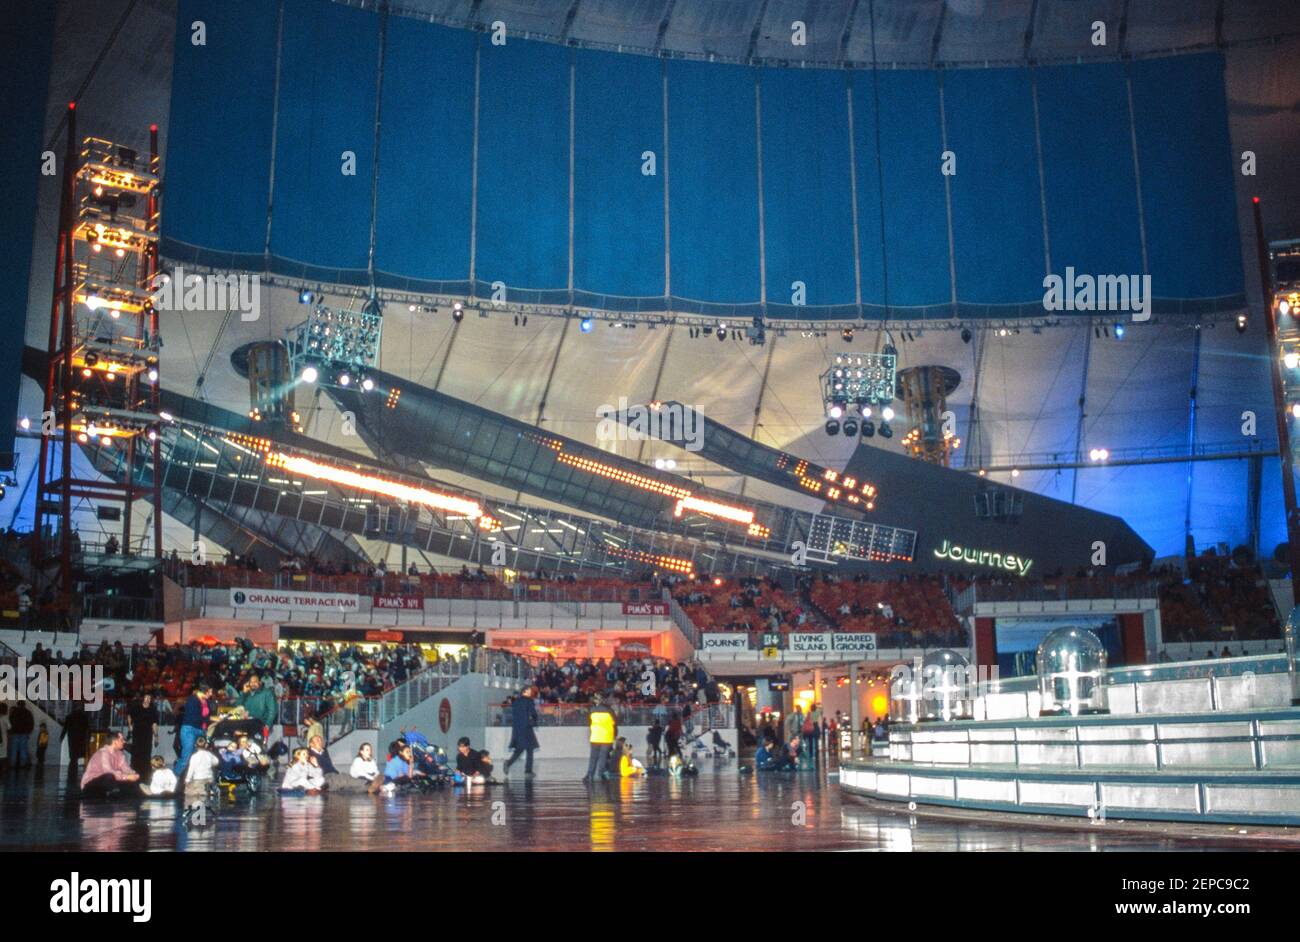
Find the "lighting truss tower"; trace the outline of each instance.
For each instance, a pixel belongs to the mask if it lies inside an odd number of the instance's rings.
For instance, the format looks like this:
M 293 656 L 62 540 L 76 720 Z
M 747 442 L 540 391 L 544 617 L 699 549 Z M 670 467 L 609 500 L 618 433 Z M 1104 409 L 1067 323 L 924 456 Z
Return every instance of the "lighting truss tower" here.
M 1272 351 L 1271 374 L 1277 418 L 1289 555 L 1292 577 L 1293 601 L 1300 606 L 1300 510 L 1297 506 L 1294 474 L 1300 437 L 1291 433 L 1300 423 L 1300 238 L 1265 244 L 1259 197 L 1252 201 L 1267 331 Z
M 149 153 L 89 136 L 80 142 L 76 133 L 76 102 L 68 104 L 67 148 L 64 160 L 38 474 L 34 556 L 38 572 L 57 560 L 56 594 L 66 607 L 72 587 L 73 530 L 71 520 L 75 500 L 95 501 L 101 519 L 119 517 L 122 524 L 121 552 L 138 554 L 142 546 L 133 545 L 131 508 L 138 497 L 153 501 L 153 555 L 161 557 L 161 493 L 159 476 L 151 472 L 142 482 L 144 464 L 159 467 L 159 318 L 153 295 L 160 277 L 158 260 L 160 173 L 157 125 L 151 126 Z M 72 458 L 73 448 L 125 450 L 127 474 L 122 482 L 74 478 Z M 105 513 L 105 505 L 121 504 L 120 514 Z

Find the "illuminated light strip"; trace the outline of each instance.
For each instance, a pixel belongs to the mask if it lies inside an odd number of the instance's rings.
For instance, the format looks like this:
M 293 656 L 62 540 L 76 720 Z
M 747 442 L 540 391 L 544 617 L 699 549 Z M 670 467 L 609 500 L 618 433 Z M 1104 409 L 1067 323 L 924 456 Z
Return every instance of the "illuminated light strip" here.
M 649 491 L 682 500 L 690 498 L 690 492 L 678 486 L 661 482 L 637 473 L 624 470 L 589 459 L 560 453 L 557 457 L 558 461 L 580 469 Z
M 674 512 L 674 516 L 681 517 L 684 510 L 692 510 L 707 515 L 747 525 L 753 523 L 754 517 L 753 511 L 720 503 L 716 501 L 691 496 L 687 496 L 678 500 Z
M 690 510 L 708 516 L 746 525 L 754 524 L 754 511 L 695 496 L 687 489 L 634 472 L 625 470 L 591 459 L 564 454 L 562 450 L 562 443 L 534 436 L 535 441 L 557 450 L 557 461 L 585 471 L 654 493 L 661 494 L 677 500 L 673 516 L 681 517 L 684 510 Z
M 612 555 L 658 565 L 664 568 L 687 574 L 694 574 L 694 565 L 691 560 L 663 555 L 657 555 L 638 550 L 629 550 L 610 547 L 606 550 Z
M 271 452 L 266 455 L 266 464 L 309 477 L 384 495 L 416 504 L 459 513 L 476 520 L 486 516 L 481 504 L 469 499 L 440 493 L 321 463 L 305 458 L 292 456 L 279 452 Z M 490 517 L 486 517 L 490 522 L 486 527 L 481 519 L 478 526 L 489 530 L 492 524 L 500 525 Z

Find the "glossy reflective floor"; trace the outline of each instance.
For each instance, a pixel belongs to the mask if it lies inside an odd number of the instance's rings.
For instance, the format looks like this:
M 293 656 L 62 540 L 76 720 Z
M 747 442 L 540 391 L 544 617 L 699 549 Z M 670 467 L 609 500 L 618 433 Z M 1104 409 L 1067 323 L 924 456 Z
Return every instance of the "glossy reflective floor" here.
M 128 850 L 315 851 L 488 850 L 746 851 L 785 850 L 994 851 L 1136 851 L 1300 848 L 1295 833 L 1282 829 L 1189 828 L 1171 825 L 1085 826 L 1076 821 L 1028 819 L 1019 815 L 908 814 L 903 807 L 844 799 L 826 771 L 775 776 L 738 775 L 735 763 L 704 764 L 698 777 L 677 780 L 664 776 L 601 783 L 589 788 L 579 781 L 585 762 L 538 759 L 536 778 L 526 781 L 517 773 L 500 786 L 395 797 L 341 796 L 283 798 L 267 793 L 245 803 L 221 805 L 213 826 L 189 832 L 179 824 L 178 806 L 171 802 L 82 802 L 71 796 L 61 774 L 0 773 L 0 850 Z

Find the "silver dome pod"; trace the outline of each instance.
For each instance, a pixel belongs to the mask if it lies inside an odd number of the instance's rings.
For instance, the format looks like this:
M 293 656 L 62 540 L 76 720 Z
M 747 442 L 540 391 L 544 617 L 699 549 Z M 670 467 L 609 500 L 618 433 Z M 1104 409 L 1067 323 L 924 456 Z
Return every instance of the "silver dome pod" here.
M 973 718 L 973 701 L 970 663 L 967 658 L 953 650 L 943 649 L 926 653 L 921 663 L 920 720 L 925 721 L 948 721 Z
M 920 687 L 917 677 L 909 664 L 898 664 L 891 671 L 889 686 L 889 723 L 915 724 L 919 719 Z
M 1291 702 L 1293 706 L 1300 705 L 1300 674 L 1297 670 L 1297 661 L 1300 656 L 1300 606 L 1296 606 L 1291 612 L 1283 628 L 1288 672 L 1290 682 Z
M 1041 698 L 1040 715 L 1071 715 L 1109 713 L 1103 679 L 1107 666 L 1107 655 L 1103 644 L 1091 630 L 1074 627 L 1062 627 L 1049 632 L 1038 645 L 1036 657 L 1038 681 Z

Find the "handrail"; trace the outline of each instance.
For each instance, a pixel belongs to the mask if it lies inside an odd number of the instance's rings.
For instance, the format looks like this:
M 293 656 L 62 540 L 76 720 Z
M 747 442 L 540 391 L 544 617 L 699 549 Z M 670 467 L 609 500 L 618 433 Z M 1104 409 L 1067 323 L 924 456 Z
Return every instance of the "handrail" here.
M 591 704 L 563 703 L 538 703 L 536 707 L 538 727 L 564 727 L 587 726 Z M 695 732 L 734 728 L 733 707 L 730 703 L 691 704 L 690 722 Z M 658 704 L 631 704 L 609 703 L 608 706 L 620 726 L 651 726 Z M 495 704 L 490 707 L 488 725 L 494 727 L 509 727 L 511 723 L 510 708 L 504 704 Z M 685 704 L 665 704 L 669 717 L 680 717 Z
M 1287 671 L 1287 659 L 1284 653 L 1253 656 L 1116 667 L 1107 669 L 1101 676 L 1101 684 L 1110 686 L 1129 683 L 1200 679 L 1236 676 L 1247 673 L 1264 674 L 1282 673 Z M 1038 675 L 1025 675 L 1017 677 L 989 681 L 989 693 L 1005 693 L 1038 690 Z
M 366 595 L 408 595 L 431 599 L 562 602 L 640 602 L 660 599 L 660 590 L 651 583 L 628 583 L 621 580 L 593 580 L 574 582 L 520 577 L 508 582 L 495 576 L 480 579 L 473 574 L 462 576 L 457 573 L 422 573 L 413 575 L 397 572 L 375 575 L 353 573 L 325 574 L 287 569 L 272 572 L 254 571 L 228 565 L 195 565 L 168 561 L 168 571 L 178 583 L 187 588 L 235 589 L 239 588 L 291 590 Z

